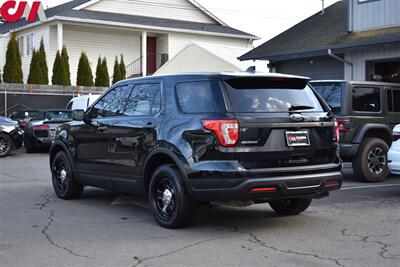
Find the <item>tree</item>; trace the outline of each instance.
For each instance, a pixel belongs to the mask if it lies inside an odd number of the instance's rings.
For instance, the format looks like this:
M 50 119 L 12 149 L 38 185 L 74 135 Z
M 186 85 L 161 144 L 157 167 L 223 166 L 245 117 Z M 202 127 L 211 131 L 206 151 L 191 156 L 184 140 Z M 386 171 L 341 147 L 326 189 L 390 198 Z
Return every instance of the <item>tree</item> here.
M 121 73 L 121 71 L 120 66 L 118 61 L 118 57 L 115 58 L 114 67 L 113 80 L 113 84 L 117 83 L 118 81 L 122 80 Z
M 38 65 L 40 70 L 39 81 L 38 79 L 39 84 L 46 84 L 46 86 L 49 82 L 48 77 L 48 68 L 47 64 L 45 48 L 43 39 L 41 39 L 39 50 L 37 53 L 37 57 Z
M 122 79 L 126 79 L 126 67 L 124 61 L 122 53 L 121 55 L 121 60 L 119 65 L 120 65 L 121 80 Z
M 38 59 L 39 55 L 39 52 L 35 50 L 32 51 L 32 56 L 30 66 L 28 78 L 27 83 L 30 84 L 40 84 L 40 83 L 42 79 L 42 73 L 40 63 Z
M 66 77 L 64 78 L 66 79 L 63 85 L 71 85 L 71 81 L 70 76 L 71 78 L 69 62 L 69 58 L 67 50 L 65 46 L 63 46 L 61 54 L 61 58 L 63 63 L 63 67 L 65 72 Z
M 99 55 L 96 71 L 96 73 L 95 86 L 104 87 L 109 87 L 110 81 L 107 64 L 106 58 L 104 56 L 103 61 Z
M 78 66 L 77 81 L 77 85 L 80 86 L 92 86 L 94 85 L 93 80 L 93 76 L 91 68 L 89 62 L 88 58 L 85 52 L 82 52 L 79 61 Z
M 66 85 L 65 72 L 63 64 L 60 53 L 60 51 L 57 51 L 55 59 L 53 66 L 52 77 L 52 84 L 55 85 Z
M 10 40 L 9 40 L 6 52 L 6 62 L 4 66 L 3 75 L 3 81 L 6 83 L 23 83 L 23 78 L 22 65 L 21 56 L 20 56 L 18 43 L 16 39 L 16 33 L 12 34 Z

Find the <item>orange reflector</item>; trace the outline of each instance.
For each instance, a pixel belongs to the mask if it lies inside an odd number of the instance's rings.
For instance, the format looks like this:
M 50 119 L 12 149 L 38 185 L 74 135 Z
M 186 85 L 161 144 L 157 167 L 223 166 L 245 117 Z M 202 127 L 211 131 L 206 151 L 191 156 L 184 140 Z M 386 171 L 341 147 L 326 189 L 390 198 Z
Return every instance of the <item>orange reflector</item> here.
M 274 187 L 259 187 L 251 189 L 251 192 L 275 192 L 278 190 Z
M 339 181 L 335 179 L 331 180 L 327 180 L 325 181 L 325 185 L 328 187 L 339 186 Z

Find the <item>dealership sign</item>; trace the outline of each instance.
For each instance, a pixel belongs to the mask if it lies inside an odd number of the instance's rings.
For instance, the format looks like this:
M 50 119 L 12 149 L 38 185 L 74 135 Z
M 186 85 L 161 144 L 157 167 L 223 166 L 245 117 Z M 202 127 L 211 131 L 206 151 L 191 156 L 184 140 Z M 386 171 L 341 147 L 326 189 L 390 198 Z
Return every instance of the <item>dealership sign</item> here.
M 18 2 L 13 0 L 9 0 L 4 2 L 4 3 L 0 5 L 0 14 L 3 20 L 9 23 L 13 23 L 18 21 L 22 18 L 25 18 L 29 22 L 35 22 L 38 16 L 40 21 L 45 21 L 46 17 L 41 1 L 33 1 L 32 6 L 29 5 L 27 1 L 20 1 Z

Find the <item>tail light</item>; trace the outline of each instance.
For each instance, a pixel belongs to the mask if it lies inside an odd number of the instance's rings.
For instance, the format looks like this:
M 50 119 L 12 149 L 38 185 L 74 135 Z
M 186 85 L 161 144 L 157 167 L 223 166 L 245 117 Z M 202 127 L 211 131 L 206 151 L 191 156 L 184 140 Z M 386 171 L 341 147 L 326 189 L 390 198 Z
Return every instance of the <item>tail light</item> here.
M 48 130 L 49 128 L 49 126 L 47 125 L 36 125 L 38 126 L 33 126 L 32 129 L 35 130 Z
M 339 142 L 340 136 L 339 132 L 340 132 L 338 123 L 335 119 L 335 133 L 336 141 Z
M 221 145 L 225 147 L 234 147 L 237 143 L 239 139 L 239 124 L 237 120 L 203 120 L 202 123 L 204 127 L 205 128 L 215 133 Z
M 338 128 L 339 132 L 343 132 L 345 133 L 349 131 L 350 131 L 351 128 L 349 124 L 350 124 L 350 120 L 346 119 L 339 119 L 337 120 Z

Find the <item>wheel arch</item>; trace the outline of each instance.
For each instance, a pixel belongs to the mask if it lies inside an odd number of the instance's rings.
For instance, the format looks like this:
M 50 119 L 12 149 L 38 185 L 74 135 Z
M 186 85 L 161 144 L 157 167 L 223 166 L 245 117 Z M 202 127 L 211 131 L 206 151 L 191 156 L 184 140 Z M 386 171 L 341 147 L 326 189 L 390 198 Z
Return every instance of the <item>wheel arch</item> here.
M 178 155 L 174 152 L 167 148 L 161 147 L 163 148 L 158 148 L 152 151 L 148 156 L 146 160 L 144 165 L 142 177 L 143 177 L 142 183 L 142 187 L 146 195 L 147 195 L 151 177 L 155 170 L 159 167 L 166 164 L 175 164 L 186 181 L 187 177 L 185 170 L 184 163 L 184 158 L 182 155 Z M 185 182 L 185 187 L 187 184 Z
M 390 146 L 392 142 L 391 131 L 390 127 L 386 125 L 382 124 L 365 124 L 361 127 L 360 127 L 355 136 L 353 140 L 353 143 L 360 144 L 364 139 L 374 137 L 382 139 Z

